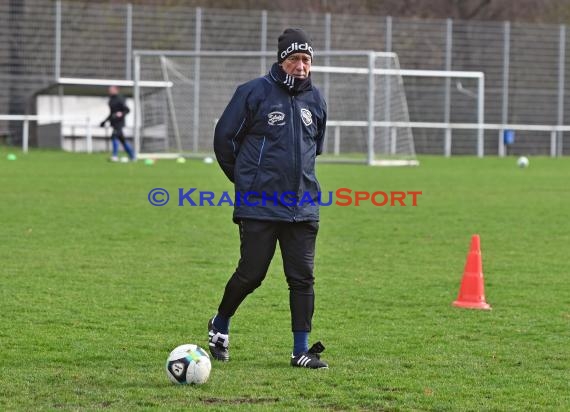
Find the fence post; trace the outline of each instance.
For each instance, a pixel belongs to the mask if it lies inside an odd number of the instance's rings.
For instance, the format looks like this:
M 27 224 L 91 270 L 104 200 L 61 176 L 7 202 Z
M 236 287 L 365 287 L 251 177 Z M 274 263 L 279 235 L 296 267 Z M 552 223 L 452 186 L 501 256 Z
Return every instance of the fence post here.
M 445 70 L 450 71 L 452 67 L 452 52 L 453 30 L 453 20 L 448 18 L 446 26 L 446 47 L 445 66 Z M 445 88 L 444 121 L 448 126 L 450 122 L 451 102 L 451 77 L 445 77 Z M 444 146 L 444 153 L 445 157 L 451 157 L 451 150 L 452 132 L 449 126 L 445 129 Z
M 325 51 L 330 51 L 331 47 L 331 14 L 326 12 L 325 17 Z M 327 71 L 323 77 L 324 91 L 323 89 L 325 101 L 328 102 L 329 98 L 330 90 L 330 75 Z M 327 55 L 324 60 L 325 67 L 330 67 L 330 57 L 331 56 Z
M 262 52 L 267 52 L 267 17 L 268 15 L 266 10 L 262 10 L 261 15 L 261 34 L 260 43 L 261 41 L 260 47 Z M 263 76 L 267 73 L 267 60 L 266 56 L 262 56 L 260 60 L 261 60 L 260 75 Z
M 384 120 L 390 123 L 391 119 L 391 85 L 392 75 L 389 74 L 385 76 L 384 87 L 384 94 L 385 92 L 384 101 Z M 390 53 L 392 52 L 392 17 L 387 15 L 386 20 L 386 51 Z M 385 141 L 384 148 L 385 153 L 389 153 L 389 148 L 390 128 L 388 125 L 384 130 Z M 387 59 L 386 69 L 392 69 L 391 62 L 391 58 Z M 371 70 L 375 69 L 375 59 L 374 64 Z M 374 76 L 372 76 L 372 80 L 375 81 Z
M 374 79 L 375 57 L 376 57 L 374 52 L 370 52 L 368 56 L 368 114 L 367 118 L 368 122 L 368 164 L 372 166 L 375 156 L 374 152 L 375 132 L 374 119 L 375 97 L 375 83 Z
M 510 55 L 510 22 L 506 21 L 503 27 L 504 36 L 503 49 L 503 74 L 502 97 L 502 106 L 501 121 L 503 126 L 508 123 L 509 88 L 509 77 Z M 499 131 L 498 142 L 498 153 L 499 157 L 504 157 L 506 154 L 506 150 L 503 138 L 504 127 Z
M 340 126 L 336 125 L 334 131 L 334 146 L 333 151 L 335 156 L 338 156 L 340 153 Z
M 195 57 L 194 74 L 194 83 L 193 116 L 193 151 L 195 154 L 198 150 L 199 128 L 200 115 L 199 111 L 200 97 L 200 57 Z M 201 50 L 202 12 L 201 8 L 197 6 L 196 11 L 195 22 L 196 26 L 195 31 L 195 51 L 198 52 Z
M 142 113 L 140 97 L 140 55 L 135 53 L 134 58 L 134 84 L 133 88 L 134 100 L 134 136 L 135 156 L 138 157 L 141 147 L 141 138 L 140 134 L 141 128 L 141 117 Z
M 61 27 L 62 23 L 61 14 L 61 0 L 57 0 L 55 3 L 55 36 L 54 40 L 55 44 L 54 59 L 54 75 L 56 82 L 61 76 Z
M 127 11 L 126 26 L 125 30 L 126 32 L 126 54 L 125 77 L 128 81 L 132 79 L 131 67 L 132 51 L 132 3 L 128 3 L 126 11 Z
M 566 32 L 565 25 L 560 25 L 559 32 L 559 53 L 558 76 L 558 115 L 557 120 L 559 126 L 563 125 L 564 121 L 564 104 L 565 82 L 565 54 Z M 561 141 L 563 136 L 563 132 L 559 130 L 558 134 Z M 555 151 L 555 156 L 557 154 Z
M 394 156 L 397 152 L 397 144 L 396 146 L 397 139 L 397 135 L 398 131 L 397 127 L 391 127 L 390 130 L 390 154 Z
M 484 75 L 479 76 L 478 89 L 478 119 L 477 142 L 477 157 L 484 157 L 484 102 L 484 96 L 485 86 Z
M 29 137 L 29 120 L 26 116 L 23 121 L 22 138 L 22 151 L 25 153 L 29 152 L 28 151 Z

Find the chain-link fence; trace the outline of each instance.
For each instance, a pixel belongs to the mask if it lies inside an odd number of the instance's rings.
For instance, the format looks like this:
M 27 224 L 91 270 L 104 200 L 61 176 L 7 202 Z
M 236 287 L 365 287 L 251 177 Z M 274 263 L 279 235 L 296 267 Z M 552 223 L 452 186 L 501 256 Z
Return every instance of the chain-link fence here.
M 570 73 L 567 54 L 568 33 L 565 26 L 442 20 L 419 20 L 377 16 L 337 15 L 313 13 L 290 13 L 255 10 L 222 10 L 160 5 L 102 4 L 85 1 L 8 0 L 0 3 L 0 86 L 4 92 L 0 96 L 0 114 L 34 113 L 35 95 L 62 77 L 120 79 L 132 79 L 132 52 L 139 49 L 183 50 L 270 51 L 275 49 L 278 36 L 287 25 L 304 27 L 312 36 L 315 50 L 345 50 L 352 49 L 397 52 L 402 69 L 419 69 L 481 71 L 485 73 L 485 122 L 498 124 L 557 125 L 570 124 L 570 119 L 565 109 L 566 79 Z M 449 81 L 433 94 L 423 92 L 424 85 L 411 78 L 406 80 L 406 91 L 411 121 L 462 122 L 474 114 L 446 108 L 465 106 L 475 91 L 461 81 Z M 510 153 L 551 154 L 553 141 L 550 131 L 517 130 L 515 143 L 509 147 Z M 445 132 L 439 129 L 417 128 L 414 132 L 416 152 L 442 154 L 445 146 Z M 474 154 L 474 131 L 454 129 L 451 154 Z M 21 134 L 10 121 L 0 121 L 0 136 L 6 141 L 19 141 Z M 500 153 L 497 130 L 486 130 L 484 143 L 486 154 Z M 570 154 L 570 144 L 563 144 L 564 137 L 560 132 L 555 140 L 556 154 Z M 259 73 L 252 73 L 252 78 L 268 69 L 273 59 L 261 60 Z M 447 102 L 445 89 L 451 91 Z

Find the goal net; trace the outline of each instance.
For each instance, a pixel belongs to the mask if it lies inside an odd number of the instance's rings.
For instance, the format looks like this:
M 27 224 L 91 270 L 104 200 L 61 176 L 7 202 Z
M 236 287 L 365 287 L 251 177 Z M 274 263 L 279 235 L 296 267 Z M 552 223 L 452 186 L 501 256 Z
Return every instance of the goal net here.
M 267 73 L 275 58 L 274 53 L 256 52 L 233 52 L 135 51 L 135 58 L 135 143 L 139 157 L 202 156 L 211 155 L 214 127 L 238 85 Z M 360 162 L 372 165 L 417 165 L 415 143 L 404 78 L 406 76 L 414 76 L 417 93 L 415 98 L 426 93 L 440 95 L 445 78 L 434 76 L 428 71 L 402 71 L 395 53 L 352 51 L 320 52 L 315 58 L 312 68 L 313 83 L 320 89 L 327 102 L 328 110 L 327 133 L 322 160 Z M 137 87 L 141 82 L 154 80 L 169 85 L 161 88 Z M 443 115 L 435 121 L 445 122 Z

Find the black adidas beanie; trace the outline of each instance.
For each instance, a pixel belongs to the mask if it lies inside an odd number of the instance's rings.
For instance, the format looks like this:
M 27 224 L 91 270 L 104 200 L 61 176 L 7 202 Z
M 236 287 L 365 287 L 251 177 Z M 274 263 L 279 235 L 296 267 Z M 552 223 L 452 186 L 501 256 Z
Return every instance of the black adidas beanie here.
M 286 58 L 292 54 L 299 53 L 304 53 L 310 55 L 313 59 L 313 49 L 311 44 L 311 40 L 306 32 L 299 28 L 288 28 L 278 37 L 278 63 L 282 63 Z

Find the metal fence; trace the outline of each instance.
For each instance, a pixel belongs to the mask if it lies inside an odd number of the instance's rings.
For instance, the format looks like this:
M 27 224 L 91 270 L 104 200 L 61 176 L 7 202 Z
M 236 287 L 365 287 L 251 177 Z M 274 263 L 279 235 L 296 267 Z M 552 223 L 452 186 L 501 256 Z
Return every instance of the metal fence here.
M 286 26 L 302 26 L 312 35 L 316 50 L 363 49 L 398 53 L 402 69 L 414 69 L 481 71 L 485 73 L 485 123 L 561 126 L 570 124 L 570 118 L 565 109 L 565 97 L 569 86 L 565 80 L 570 73 L 567 54 L 568 33 L 565 26 L 442 20 L 420 20 L 376 16 L 273 12 L 260 10 L 226 10 L 193 8 L 184 6 L 100 4 L 86 1 L 9 0 L 0 4 L 0 86 L 4 92 L 0 96 L 0 114 L 34 113 L 34 102 L 37 92 L 63 77 L 132 79 L 132 51 L 139 49 L 197 50 L 249 50 L 270 51 L 275 49 L 278 36 Z M 406 83 L 410 119 L 415 122 L 464 122 L 472 113 L 445 109 L 466 98 L 474 91 L 459 81 L 447 85 L 454 91 L 446 107 L 443 89 L 431 94 L 422 93 L 422 86 L 411 79 Z M 558 131 L 554 139 L 548 128 L 532 130 L 517 130 L 515 142 L 509 148 L 510 154 L 570 154 L 570 143 L 564 144 L 565 135 Z M 439 129 L 417 127 L 414 131 L 417 153 L 442 154 L 445 146 L 445 132 Z M 451 154 L 475 154 L 474 133 L 469 130 L 454 130 Z M 0 139 L 18 141 L 21 135 L 21 122 L 0 121 Z M 500 154 L 497 130 L 485 130 L 484 154 Z M 266 70 L 273 60 L 260 61 L 260 70 Z

